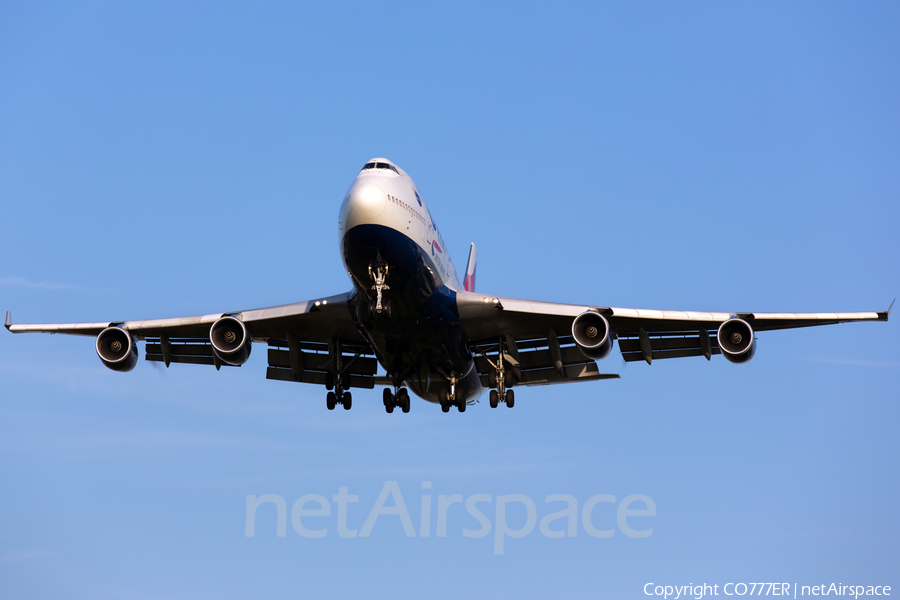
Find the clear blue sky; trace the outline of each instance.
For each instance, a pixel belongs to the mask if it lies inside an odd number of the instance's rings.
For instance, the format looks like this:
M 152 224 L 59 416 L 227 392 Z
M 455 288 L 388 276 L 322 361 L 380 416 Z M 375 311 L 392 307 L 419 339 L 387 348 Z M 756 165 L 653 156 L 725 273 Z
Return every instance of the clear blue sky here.
M 366 158 L 385 155 L 408 171 L 423 192 L 460 269 L 473 240 L 479 247 L 478 289 L 496 295 L 626 307 L 738 311 L 883 311 L 898 293 L 900 159 L 900 9 L 893 3 L 503 3 L 326 3 L 321 6 L 157 3 L 28 3 L 0 5 L 0 306 L 20 322 L 96 321 L 206 314 L 296 301 L 349 290 L 337 247 L 337 211 L 344 192 Z M 622 380 L 519 390 L 515 409 L 490 410 L 484 402 L 458 415 L 414 399 L 411 414 L 385 415 L 378 390 L 354 393 L 354 410 L 327 412 L 321 388 L 267 381 L 262 346 L 240 370 L 142 363 L 129 375 L 103 368 L 89 338 L 0 335 L 0 596 L 11 598 L 435 597 L 643 597 L 642 585 L 776 581 L 899 586 L 900 356 L 896 323 L 847 325 L 759 334 L 757 357 L 746 366 L 694 358 L 625 365 L 617 352 L 600 364 Z M 344 485 L 361 500 L 350 508 L 349 525 L 359 530 L 385 482 L 397 480 L 417 529 L 422 481 L 432 481 L 434 512 L 439 494 L 527 494 L 546 515 L 545 495 L 570 494 L 582 503 L 595 494 L 651 496 L 657 509 L 650 538 L 578 536 L 552 540 L 535 531 L 493 555 L 493 538 L 463 538 L 477 523 L 453 507 L 446 537 L 405 538 L 397 517 L 382 517 L 368 539 L 340 539 L 332 515 L 323 539 L 275 535 L 274 507 L 259 509 L 256 537 L 244 537 L 246 495 L 278 494 L 290 505 L 304 494 L 334 495 Z M 597 526 L 616 523 L 612 505 L 597 505 Z M 522 524 L 525 509 L 512 507 L 509 523 Z

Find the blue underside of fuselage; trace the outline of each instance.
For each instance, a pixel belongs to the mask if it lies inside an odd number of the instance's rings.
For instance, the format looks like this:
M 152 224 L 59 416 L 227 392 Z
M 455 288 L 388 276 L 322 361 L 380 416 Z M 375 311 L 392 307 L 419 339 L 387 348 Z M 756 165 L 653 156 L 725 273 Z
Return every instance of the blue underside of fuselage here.
M 359 332 L 371 343 L 380 363 L 395 380 L 404 381 L 417 396 L 438 403 L 442 391 L 449 388 L 448 376 L 455 375 L 458 379 L 456 391 L 458 398 L 473 399 L 482 391 L 468 347 L 466 336 L 460 322 L 456 304 L 456 292 L 444 285 L 437 274 L 438 270 L 429 254 L 405 234 L 389 227 L 378 225 L 359 225 L 346 232 L 342 241 L 342 252 L 345 264 L 357 289 L 350 303 Z M 391 303 L 390 317 L 376 313 L 373 309 L 375 294 L 369 268 L 377 265 L 388 266 L 388 288 L 382 297 Z

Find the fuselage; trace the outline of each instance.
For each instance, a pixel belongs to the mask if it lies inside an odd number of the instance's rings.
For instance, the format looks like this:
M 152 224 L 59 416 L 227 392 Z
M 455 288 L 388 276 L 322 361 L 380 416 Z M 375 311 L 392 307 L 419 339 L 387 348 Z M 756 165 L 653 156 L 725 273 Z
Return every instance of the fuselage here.
M 340 209 L 339 230 L 342 259 L 355 287 L 351 302 L 355 321 L 361 334 L 369 340 L 379 361 L 396 385 L 406 384 L 417 396 L 437 403 L 455 381 L 456 398 L 472 401 L 480 395 L 482 389 L 456 308 L 456 291 L 463 287 L 438 229 L 413 181 L 403 170 L 383 157 L 368 162 L 348 189 Z

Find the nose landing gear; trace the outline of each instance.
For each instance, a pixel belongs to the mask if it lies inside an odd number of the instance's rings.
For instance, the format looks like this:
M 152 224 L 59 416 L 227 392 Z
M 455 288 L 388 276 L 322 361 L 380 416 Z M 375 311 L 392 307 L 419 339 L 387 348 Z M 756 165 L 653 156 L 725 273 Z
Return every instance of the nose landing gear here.
M 375 298 L 372 302 L 370 307 L 372 315 L 384 316 L 390 319 L 391 311 L 391 305 L 390 300 L 384 298 L 384 291 L 391 289 L 386 282 L 389 272 L 389 267 L 386 265 L 377 264 L 374 268 L 370 265 L 368 269 L 369 275 L 373 280 L 374 284 L 371 289 L 375 292 Z

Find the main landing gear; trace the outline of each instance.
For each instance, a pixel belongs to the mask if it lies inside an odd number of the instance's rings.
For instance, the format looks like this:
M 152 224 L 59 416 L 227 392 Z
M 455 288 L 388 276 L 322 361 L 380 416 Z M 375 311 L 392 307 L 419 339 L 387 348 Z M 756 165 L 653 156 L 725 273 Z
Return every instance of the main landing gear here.
M 489 403 L 491 408 L 497 408 L 500 402 L 505 403 L 508 408 L 512 408 L 515 402 L 514 393 L 511 387 L 518 379 L 518 361 L 513 357 L 503 351 L 503 341 L 502 337 L 499 344 L 499 350 L 496 364 L 485 355 L 484 358 L 494 369 L 490 387 L 497 389 L 491 389 L 489 393 Z M 508 368 L 504 365 L 507 361 L 511 362 L 513 366 Z
M 395 407 L 400 407 L 403 413 L 408 413 L 410 409 L 410 399 L 408 391 L 406 388 L 399 388 L 396 393 L 392 393 L 390 388 L 385 388 L 383 395 L 385 409 L 387 413 L 392 413 Z
M 390 318 L 391 314 L 391 300 L 383 298 L 383 292 L 390 289 L 386 282 L 389 272 L 389 267 L 385 265 L 377 265 L 373 268 L 370 264 L 368 270 L 370 277 L 374 280 L 374 284 L 371 289 L 375 292 L 375 298 L 370 301 L 370 313 L 374 316 L 382 316 Z
M 489 394 L 489 403 L 491 408 L 497 408 L 497 407 L 501 401 L 500 393 L 496 390 L 492 389 Z M 508 408 L 512 408 L 514 405 L 514 393 L 512 389 L 507 389 L 502 400 Z
M 349 374 L 344 374 L 337 380 L 331 372 L 326 373 L 326 389 L 329 390 L 326 395 L 326 403 L 328 410 L 334 410 L 337 404 L 341 404 L 345 410 L 350 410 L 352 406 L 352 394 L 348 391 L 342 391 L 346 388 L 349 388 Z
M 464 398 L 457 399 L 456 394 L 457 377 L 454 372 L 449 378 L 450 386 L 449 390 L 445 389 L 441 390 L 440 395 L 440 403 L 442 411 L 445 413 L 449 412 L 451 406 L 455 405 L 460 413 L 465 412 L 466 408 L 466 402 Z

